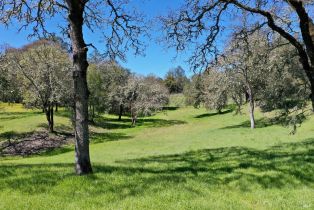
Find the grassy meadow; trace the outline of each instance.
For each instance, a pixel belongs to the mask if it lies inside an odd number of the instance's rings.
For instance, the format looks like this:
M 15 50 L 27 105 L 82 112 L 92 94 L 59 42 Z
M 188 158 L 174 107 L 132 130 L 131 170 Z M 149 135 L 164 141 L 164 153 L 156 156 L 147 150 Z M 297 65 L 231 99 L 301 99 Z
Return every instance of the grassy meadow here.
M 314 117 L 309 117 L 294 135 L 289 135 L 290 129 L 269 122 L 266 115 L 256 111 L 257 129 L 250 130 L 247 114 L 235 115 L 233 111 L 227 109 L 221 114 L 191 107 L 172 107 L 154 116 L 140 119 L 136 127 L 131 127 L 131 120 L 125 117 L 119 122 L 116 116 L 106 115 L 99 116 L 91 127 L 91 158 L 95 174 L 86 176 L 75 176 L 74 171 L 74 146 L 70 144 L 52 151 L 26 157 L 0 157 L 0 209 L 124 209 L 271 209 L 314 209 Z M 0 141 L 5 141 L 10 138 L 14 138 L 45 129 L 46 123 L 44 114 L 37 110 L 26 110 L 20 105 L 0 104 Z M 65 132 L 71 130 L 71 124 L 66 110 L 60 110 L 55 117 L 57 132 Z M 242 110 L 246 112 L 246 107 Z

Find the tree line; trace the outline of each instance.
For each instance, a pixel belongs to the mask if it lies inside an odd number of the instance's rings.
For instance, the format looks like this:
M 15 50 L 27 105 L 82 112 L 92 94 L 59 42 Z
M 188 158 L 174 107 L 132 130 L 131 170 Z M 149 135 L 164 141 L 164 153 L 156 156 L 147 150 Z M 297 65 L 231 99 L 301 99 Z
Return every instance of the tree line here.
M 71 60 L 68 53 L 58 41 L 44 39 L 33 42 L 20 48 L 5 47 L 1 57 L 0 74 L 0 85 L 4 87 L 1 92 L 0 101 L 12 103 L 22 103 L 27 108 L 40 108 L 45 114 L 47 119 L 48 127 L 50 132 L 54 132 L 54 110 L 57 111 L 59 106 L 69 108 L 70 112 L 74 106 L 73 102 L 74 98 L 73 91 L 72 73 Z M 124 68 L 116 62 L 105 59 L 96 52 L 90 58 L 89 69 L 87 75 L 87 82 L 89 90 L 89 120 L 92 124 L 97 114 L 108 113 L 117 115 L 120 121 L 123 115 L 130 116 L 132 125 L 135 125 L 138 117 L 151 115 L 160 110 L 169 102 L 169 92 L 162 79 L 153 75 L 143 76 L 134 74 L 129 70 Z

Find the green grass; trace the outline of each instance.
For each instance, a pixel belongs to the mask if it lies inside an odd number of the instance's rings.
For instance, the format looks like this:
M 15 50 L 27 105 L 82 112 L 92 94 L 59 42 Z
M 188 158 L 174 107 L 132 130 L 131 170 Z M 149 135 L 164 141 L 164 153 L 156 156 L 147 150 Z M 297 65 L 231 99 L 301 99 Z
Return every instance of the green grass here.
M 314 209 L 314 118 L 309 118 L 297 131 L 296 135 L 289 135 L 290 130 L 279 125 L 270 125 L 262 114 L 257 112 L 257 129 L 251 130 L 248 126 L 248 118 L 245 114 L 240 116 L 228 111 L 221 115 L 190 107 L 186 107 L 159 113 L 152 117 L 141 119 L 136 127 L 130 127 L 130 119 L 124 118 L 121 123 L 113 116 L 106 115 L 98 118 L 95 126 L 91 126 L 91 157 L 95 174 L 79 177 L 74 175 L 74 149 L 62 149 L 55 152 L 26 158 L 14 157 L 0 158 L 0 209 Z M 9 132 L 22 133 L 42 129 L 42 124 L 45 123 L 43 114 L 32 111 L 25 111 L 19 106 L 8 109 L 5 105 L 0 114 L 0 135 Z M 60 129 L 70 126 L 70 122 L 61 112 L 55 120 Z M 12 119 L 8 116 L 17 116 Z
M 185 102 L 185 98 L 183 94 L 177 93 L 179 94 L 172 94 L 170 95 L 170 99 L 169 106 L 172 107 L 184 107 L 186 106 Z

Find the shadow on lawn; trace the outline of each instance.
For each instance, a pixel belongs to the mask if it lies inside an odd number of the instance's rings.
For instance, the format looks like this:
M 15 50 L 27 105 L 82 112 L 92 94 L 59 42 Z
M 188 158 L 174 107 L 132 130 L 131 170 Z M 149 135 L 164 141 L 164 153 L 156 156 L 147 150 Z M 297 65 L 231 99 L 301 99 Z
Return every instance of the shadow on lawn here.
M 95 174 L 83 177 L 73 175 L 74 164 L 0 164 L 0 185 L 2 190 L 10 189 L 23 192 L 29 194 L 38 194 L 52 191 L 58 195 L 58 190 L 62 191 L 62 196 L 70 196 L 74 193 L 82 193 L 91 196 L 98 196 L 104 193 L 111 193 L 114 199 L 123 199 L 129 196 L 142 195 L 149 192 L 154 193 L 159 190 L 171 188 L 189 192 L 187 181 L 199 184 L 200 188 L 220 188 L 224 186 L 238 189 L 242 191 L 249 191 L 258 188 L 262 188 L 266 189 L 271 188 L 300 187 L 305 186 L 310 187 L 314 185 L 314 139 L 309 139 L 303 142 L 284 144 L 278 145 L 265 150 L 258 150 L 241 147 L 233 147 L 201 150 L 197 151 L 174 155 L 156 156 L 147 158 L 128 160 L 120 162 L 114 166 L 96 164 L 94 167 Z M 60 182 L 65 183 L 71 183 L 67 189 L 58 188 Z M 195 193 L 201 193 L 200 191 L 194 190 Z
M 2 121 L 9 120 L 13 120 L 25 118 L 38 115 L 42 114 L 42 112 L 41 112 L 35 111 L 37 112 L 0 112 L 0 120 L 4 120 Z
M 16 139 L 20 139 L 33 134 L 35 132 L 25 132 L 21 133 L 14 131 L 8 131 L 6 132 L 0 133 L 0 141 L 3 140 L 3 141 L 5 140 Z
M 93 144 L 101 143 L 106 142 L 113 141 L 124 140 L 132 138 L 132 136 L 127 135 L 124 133 L 115 133 L 111 132 L 101 133 L 96 133 L 94 132 L 90 134 L 90 142 Z
M 165 111 L 174 111 L 179 109 L 181 107 L 175 106 L 166 106 L 168 107 L 163 107 L 162 110 Z
M 255 128 L 263 128 L 275 125 L 287 126 L 291 120 L 290 117 L 279 116 L 275 116 L 277 117 L 269 118 L 265 117 L 258 119 L 255 120 Z M 246 120 L 246 121 L 236 125 L 227 126 L 220 129 L 225 129 L 244 128 L 250 128 L 250 120 Z M 302 122 L 307 119 L 305 118 L 301 120 L 303 121 Z
M 227 109 L 229 110 L 222 111 L 221 113 L 217 112 L 213 113 L 207 113 L 195 116 L 194 118 L 201 118 L 210 117 L 218 115 L 222 115 L 227 114 L 233 112 L 233 110 L 231 109 Z
M 119 120 L 117 119 L 107 118 L 100 116 L 95 119 L 95 123 L 92 126 L 99 127 L 106 129 L 124 129 L 133 128 L 135 127 L 131 125 L 131 119 L 124 119 L 126 118 Z M 167 120 L 161 119 L 143 118 L 139 118 L 136 123 L 136 127 L 164 127 L 176 125 L 181 124 L 185 124 L 186 122 L 185 121 L 177 120 Z

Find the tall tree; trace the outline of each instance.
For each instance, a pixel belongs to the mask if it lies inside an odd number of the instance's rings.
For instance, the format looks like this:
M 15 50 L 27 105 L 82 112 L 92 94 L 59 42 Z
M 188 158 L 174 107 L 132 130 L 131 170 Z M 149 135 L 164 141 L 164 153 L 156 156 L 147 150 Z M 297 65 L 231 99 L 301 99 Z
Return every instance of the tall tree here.
M 66 17 L 65 24 L 61 32 L 68 34 L 71 41 L 73 64 L 74 97 L 75 107 L 74 121 L 75 133 L 75 168 L 77 174 L 85 174 L 92 173 L 92 168 L 90 160 L 89 147 L 88 112 L 88 95 L 87 77 L 86 79 L 88 65 L 87 56 L 88 47 L 93 45 L 85 43 L 83 27 L 85 26 L 92 31 L 101 30 L 104 37 L 106 48 L 106 54 L 110 57 L 114 58 L 118 56 L 122 59 L 125 59 L 125 53 L 129 48 L 133 48 L 136 54 L 142 53 L 143 47 L 143 43 L 138 40 L 141 33 L 146 26 L 142 20 L 142 16 L 127 9 L 128 2 L 121 0 L 97 0 L 93 1 L 87 0 L 32 0 L 28 1 L 22 0 L 2 0 L 0 3 L 0 22 L 9 25 L 16 20 L 22 24 L 21 29 L 31 26 L 33 30 L 32 35 L 49 35 L 50 33 L 46 27 L 49 20 L 56 17 L 61 18 Z
M 243 13 L 238 11 L 247 11 L 249 16 L 250 24 L 249 28 L 253 30 L 267 26 L 284 38 L 296 48 L 304 71 L 309 79 L 311 86 L 311 97 L 313 109 L 314 109 L 314 35 L 313 12 L 313 0 L 287 0 L 279 1 L 257 0 L 250 1 L 244 0 L 211 0 L 207 1 L 193 0 L 186 0 L 186 4 L 178 11 L 170 13 L 167 17 L 162 18 L 166 39 L 170 46 L 174 46 L 179 51 L 184 50 L 193 43 L 195 50 L 189 61 L 193 68 L 201 68 L 206 69 L 207 67 L 219 53 L 217 46 L 220 35 L 225 35 L 229 33 L 221 33 L 223 29 L 233 24 L 235 26 L 239 25 L 239 16 L 241 17 Z

